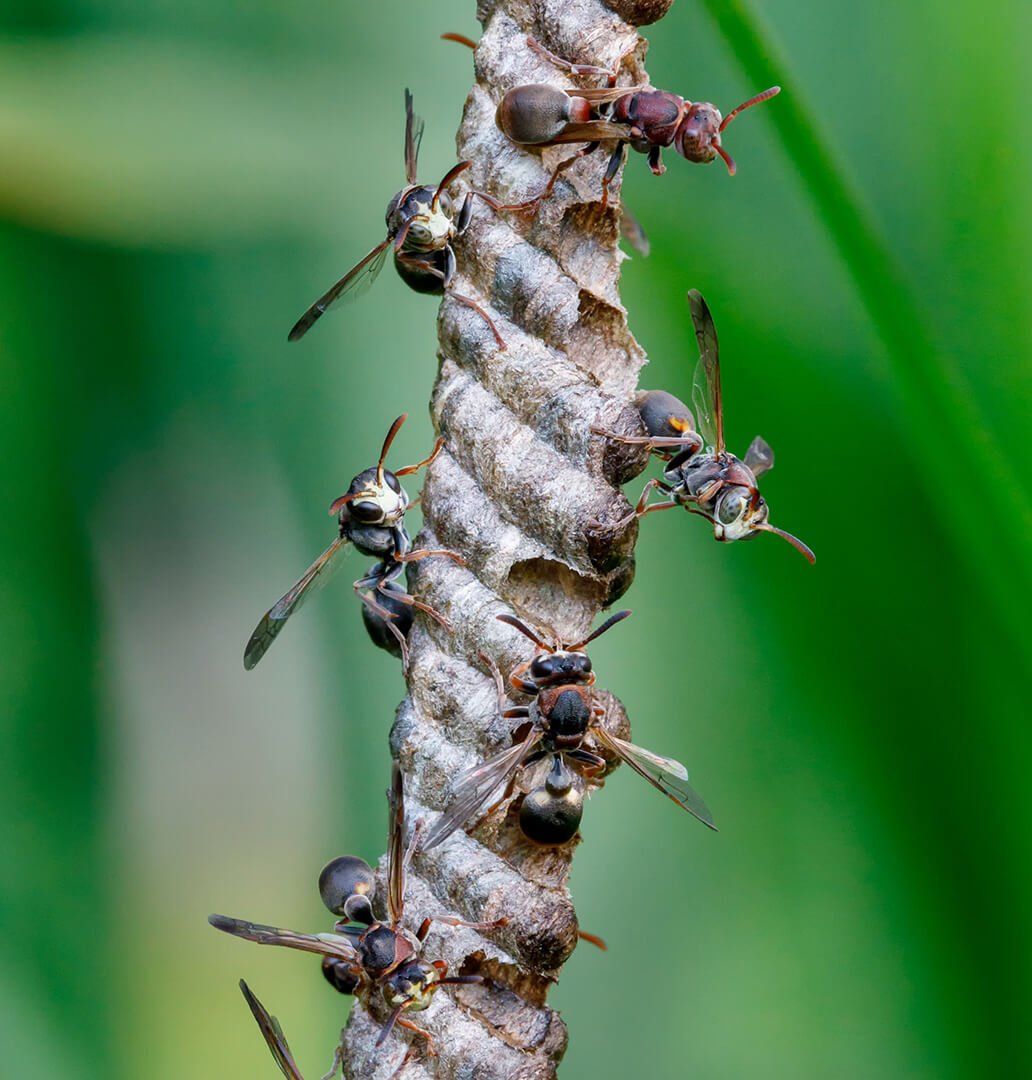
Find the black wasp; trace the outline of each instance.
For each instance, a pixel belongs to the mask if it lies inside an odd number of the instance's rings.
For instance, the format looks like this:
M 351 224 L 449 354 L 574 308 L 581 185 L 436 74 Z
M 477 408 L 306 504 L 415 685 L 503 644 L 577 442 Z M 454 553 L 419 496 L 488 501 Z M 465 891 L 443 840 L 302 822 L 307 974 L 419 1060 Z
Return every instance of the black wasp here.
M 218 915 L 209 916 L 209 922 L 218 929 L 257 943 L 288 947 L 321 955 L 324 975 L 341 993 L 352 994 L 372 1013 L 371 998 L 380 995 L 390 1011 L 376 1044 L 381 1046 L 396 1023 L 424 1037 L 428 1053 L 436 1054 L 430 1034 L 404 1017 L 404 1013 L 425 1010 L 441 985 L 483 983 L 483 975 L 449 977 L 446 962 L 421 959 L 422 945 L 433 922 L 489 930 L 506 924 L 506 918 L 484 923 L 472 923 L 446 916 L 426 917 L 415 934 L 403 926 L 406 870 L 420 839 L 422 822 L 417 822 L 406 846 L 402 774 L 395 760 L 389 792 L 389 830 L 387 864 L 386 922 L 379 921 L 373 912 L 373 872 L 367 863 L 353 856 L 328 864 L 320 878 L 320 891 L 330 911 L 343 917 L 335 923 L 334 932 L 310 935 Z M 260 1016 L 255 1014 L 281 1067 L 285 1042 L 278 1048 L 270 1038 Z
M 432 462 L 444 443 L 439 439 L 428 459 L 393 472 L 384 468 L 384 460 L 395 435 L 407 417 L 403 414 L 394 421 L 385 439 L 377 465 L 363 471 L 353 478 L 346 494 L 331 503 L 329 513 L 338 517 L 338 536 L 282 598 L 262 618 L 250 637 L 244 652 L 244 669 L 251 670 L 261 660 L 288 620 L 312 593 L 326 584 L 339 564 L 338 555 L 349 541 L 361 553 L 380 560 L 352 586 L 368 610 L 365 626 L 374 642 L 394 652 L 387 640 L 393 640 L 404 663 L 407 659 L 406 637 L 412 616 L 398 617 L 403 609 L 419 608 L 449 630 L 446 618 L 393 583 L 407 563 L 435 555 L 446 556 L 463 565 L 464 561 L 458 554 L 444 550 L 410 550 L 411 543 L 404 525 L 404 513 L 412 505 L 398 478 L 413 473 Z
M 413 114 L 413 97 L 406 88 L 405 95 L 406 122 L 404 155 L 407 185 L 392 198 L 386 210 L 387 236 L 305 312 L 290 331 L 288 341 L 299 341 L 330 306 L 356 298 L 366 291 L 382 270 L 388 251 L 393 248 L 395 268 L 404 282 L 417 292 L 440 295 L 445 289 L 458 302 L 478 312 L 490 328 L 500 349 L 506 346 L 489 316 L 473 299 L 455 292 L 450 286 L 456 271 L 456 257 L 450 242 L 468 227 L 472 217 L 473 201 L 477 195 L 495 209 L 504 209 L 500 203 L 482 192 L 468 191 L 457 212 L 445 189 L 453 180 L 472 165 L 472 160 L 461 161 L 448 172 L 436 187 L 418 184 L 416 177 L 417 157 L 425 122 Z
M 712 316 L 701 294 L 693 289 L 688 294 L 691 314 L 700 354 L 693 382 L 692 398 L 699 420 L 698 427 L 689 409 L 675 396 L 659 390 L 640 394 L 636 404 L 648 435 L 644 437 L 621 436 L 593 427 L 593 432 L 623 443 L 644 445 L 666 462 L 662 480 L 652 479 L 647 482 L 632 517 L 679 506 L 712 522 L 716 540 L 724 542 L 754 538 L 761 532 L 771 532 L 790 542 L 811 564 L 816 561 L 812 550 L 801 540 L 769 523 L 769 507 L 757 488 L 757 478 L 774 466 L 774 454 L 770 446 L 758 435 L 750 445 L 743 460 L 728 452 L 725 446 L 719 362 L 718 341 Z M 649 494 L 655 487 L 670 496 L 668 500 L 648 505 Z M 625 518 L 616 527 L 624 526 L 631 518 Z
M 424 850 L 438 845 L 479 811 L 504 783 L 502 795 L 483 816 L 510 797 L 521 772 L 549 759 L 547 778 L 524 797 L 520 813 L 521 831 L 536 844 L 561 844 L 572 838 L 580 825 L 586 788 L 607 767 L 606 759 L 585 746 L 589 739 L 601 750 L 608 751 L 706 825 L 715 829 L 711 812 L 698 794 L 688 784 L 688 774 L 681 762 L 655 754 L 611 734 L 600 722 L 606 712 L 596 704 L 590 688 L 596 679 L 584 647 L 631 613 L 623 610 L 612 616 L 580 643 L 549 645 L 512 614 L 497 616 L 534 642 L 538 651 L 531 660 L 517 667 L 510 676 L 511 687 L 534 698 L 529 705 L 505 708 L 504 687 L 496 665 L 482 655 L 495 675 L 503 717 L 531 721 L 523 740 L 463 774 L 455 782 L 452 802 L 427 833 Z

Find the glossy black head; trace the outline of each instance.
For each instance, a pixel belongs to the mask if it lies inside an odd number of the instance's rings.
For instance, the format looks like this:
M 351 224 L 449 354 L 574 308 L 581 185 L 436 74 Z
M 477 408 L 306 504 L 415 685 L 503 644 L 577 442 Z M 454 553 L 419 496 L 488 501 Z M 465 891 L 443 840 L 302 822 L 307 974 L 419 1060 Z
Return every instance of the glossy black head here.
M 347 902 L 357 896 L 368 897 L 374 888 L 374 874 L 369 865 L 363 860 L 354 856 L 342 856 L 328 862 L 319 875 L 319 891 L 323 902 L 331 913 L 341 916 L 348 915 Z
M 360 975 L 356 973 L 355 969 L 344 961 L 333 957 L 324 957 L 321 966 L 323 975 L 334 989 L 343 994 L 354 994 L 361 981 Z
M 591 683 L 594 679 L 590 658 L 585 653 L 560 651 L 537 656 L 532 661 L 529 671 L 532 678 L 540 687 L 570 683 Z

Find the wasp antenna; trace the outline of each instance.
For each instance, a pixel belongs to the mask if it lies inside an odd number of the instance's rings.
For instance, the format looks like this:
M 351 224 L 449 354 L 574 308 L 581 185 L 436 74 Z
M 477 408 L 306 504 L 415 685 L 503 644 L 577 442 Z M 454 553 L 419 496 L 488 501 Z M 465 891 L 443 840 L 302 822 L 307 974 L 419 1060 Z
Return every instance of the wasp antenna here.
M 459 175 L 474 163 L 470 160 L 459 162 L 459 163 L 450 170 L 441 181 L 436 191 L 432 201 L 432 210 L 437 211 L 439 200 L 445 188 Z
M 730 176 L 736 175 L 737 167 L 732 157 L 726 152 L 719 142 L 714 141 L 713 146 L 724 161 L 727 166 Z
M 330 517 L 338 513 L 342 506 L 356 499 L 374 497 L 376 493 L 371 491 L 364 490 L 355 493 L 344 495 L 333 501 L 330 505 L 328 513 Z
M 811 549 L 803 542 L 791 534 L 768 523 L 764 523 L 754 527 L 763 531 L 768 531 L 780 536 L 787 541 L 803 555 L 811 565 L 815 564 L 815 556 Z
M 387 1038 L 395 1023 L 399 1017 L 405 1005 L 399 1005 L 393 1011 L 382 1029 L 375 1045 L 379 1048 Z
M 475 49 L 477 43 L 473 41 L 467 36 L 457 33 L 449 32 L 441 35 L 442 40 L 450 41 L 465 45 L 471 49 Z
M 403 414 L 395 420 L 387 434 L 382 448 L 377 467 L 377 483 L 382 486 L 384 482 L 383 469 L 386 456 L 395 436 L 400 428 L 407 418 L 407 414 Z
M 539 647 L 550 653 L 554 653 L 555 649 L 541 640 L 536 634 L 515 616 L 508 613 L 497 615 L 497 619 L 515 628 L 531 640 Z
M 581 642 L 568 646 L 569 651 L 579 651 L 592 641 L 604 633 L 614 625 L 632 614 L 631 610 L 627 609 L 613 615 Z
M 777 95 L 781 90 L 780 86 L 773 86 L 740 105 L 727 115 L 722 121 L 718 129 L 721 133 L 724 129 L 737 114 L 748 108 L 767 100 Z

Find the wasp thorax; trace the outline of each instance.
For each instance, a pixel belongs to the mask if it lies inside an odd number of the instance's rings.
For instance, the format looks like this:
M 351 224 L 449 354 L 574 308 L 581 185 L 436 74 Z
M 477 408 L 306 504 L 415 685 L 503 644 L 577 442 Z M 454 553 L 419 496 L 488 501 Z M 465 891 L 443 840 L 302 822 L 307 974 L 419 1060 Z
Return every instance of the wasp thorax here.
M 675 136 L 674 145 L 676 150 L 688 160 L 697 163 L 707 163 L 713 161 L 717 155 L 716 145 L 719 141 L 719 133 L 722 115 L 716 107 L 708 103 L 695 103 L 690 107 Z
M 529 145 L 546 143 L 557 137 L 568 122 L 587 122 L 591 117 L 591 104 L 582 98 L 573 98 L 555 87 L 539 84 L 531 84 L 515 88 L 505 95 L 496 111 L 496 123 L 500 130 L 515 142 Z
M 390 969 L 398 960 L 398 948 L 402 941 L 396 933 L 385 926 L 378 925 L 363 934 L 360 942 L 359 949 L 363 967 L 370 971 L 378 972 Z
M 567 689 L 558 694 L 547 713 L 547 717 L 551 733 L 556 739 L 579 738 L 585 731 L 590 720 L 590 710 L 582 695 L 575 690 Z M 548 705 L 547 700 L 541 705 Z

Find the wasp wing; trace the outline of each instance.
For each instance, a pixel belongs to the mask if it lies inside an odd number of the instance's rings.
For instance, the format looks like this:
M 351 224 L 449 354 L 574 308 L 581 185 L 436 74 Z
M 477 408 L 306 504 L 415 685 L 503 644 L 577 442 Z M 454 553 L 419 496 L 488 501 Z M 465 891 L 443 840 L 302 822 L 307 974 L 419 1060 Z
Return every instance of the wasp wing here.
M 762 437 L 757 436 L 749 446 L 744 459 L 744 463 L 753 473 L 757 478 L 774 466 L 774 452 Z
M 305 572 L 299 580 L 273 606 L 262 618 L 250 637 L 244 652 L 244 666 L 247 671 L 253 669 L 265 654 L 284 626 L 287 619 L 301 607 L 307 599 L 327 583 L 342 561 L 334 557 L 347 543 L 346 539 L 338 537 Z
M 337 282 L 304 313 L 288 334 L 288 342 L 300 340 L 329 307 L 340 302 L 353 300 L 364 294 L 376 279 L 382 269 L 393 238 L 388 236 Z
M 328 933 L 313 935 L 299 933 L 291 930 L 253 923 L 222 915 L 212 914 L 208 921 L 215 928 L 262 945 L 277 945 L 341 959 L 352 964 L 359 964 L 359 955 L 352 943 L 340 934 Z
M 693 289 L 688 294 L 691 316 L 699 349 L 700 358 L 694 374 L 692 393 L 700 433 L 708 446 L 721 453 L 725 446 L 724 439 L 718 345 L 718 340 L 711 314 L 700 292 Z
M 453 799 L 447 810 L 441 815 L 428 832 L 422 846 L 426 851 L 440 844 L 483 807 L 493 793 L 512 776 L 542 737 L 542 731 L 532 728 L 523 742 L 501 752 L 460 776 L 454 787 Z
M 625 205 L 621 205 L 620 231 L 622 236 L 633 250 L 643 257 L 647 257 L 650 253 L 650 241 L 646 232 L 641 223 Z
M 403 902 L 407 864 L 412 853 L 405 851 L 405 836 L 403 790 L 403 780 L 399 763 L 395 759 L 392 769 L 392 787 L 388 790 L 389 810 L 388 856 L 388 880 L 387 901 L 391 927 L 395 928 L 400 923 L 403 911 Z
M 565 91 L 569 97 L 580 98 L 594 104 L 605 104 L 613 102 L 624 96 L 633 95 L 644 90 L 645 86 L 633 86 L 631 87 L 616 87 L 596 89 L 589 89 L 567 88 Z
M 704 801 L 688 783 L 688 773 L 684 766 L 674 759 L 663 757 L 636 745 L 617 738 L 600 725 L 592 726 L 592 733 L 603 746 L 616 754 L 634 771 L 707 826 L 716 831 L 712 815 Z
M 406 124 L 404 157 L 407 183 L 414 186 L 417 182 L 417 160 L 425 125 L 422 118 L 414 114 L 413 107 L 413 96 L 406 87 L 405 94 Z
M 278 1020 L 268 1012 L 242 978 L 238 984 L 273 1056 L 287 1080 L 304 1080 L 293 1058 Z
M 605 119 L 599 119 L 576 123 L 567 123 L 558 135 L 549 139 L 548 145 L 554 145 L 578 142 L 596 142 L 606 140 L 628 140 L 630 136 L 630 130 L 628 126 L 615 123 Z

